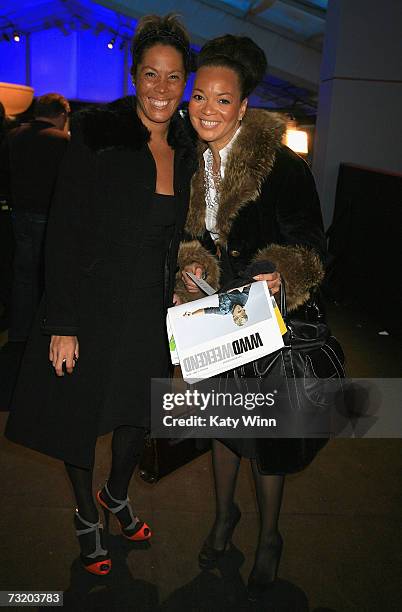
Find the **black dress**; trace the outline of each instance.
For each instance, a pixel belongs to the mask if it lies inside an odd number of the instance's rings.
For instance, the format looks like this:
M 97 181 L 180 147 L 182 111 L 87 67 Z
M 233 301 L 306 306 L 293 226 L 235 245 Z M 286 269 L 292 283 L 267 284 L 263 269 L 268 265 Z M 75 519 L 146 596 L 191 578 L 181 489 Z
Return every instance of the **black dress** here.
M 135 342 L 123 342 L 117 359 L 114 364 L 114 375 L 109 378 L 114 381 L 106 390 L 104 402 L 100 417 L 98 433 L 102 434 L 122 425 L 150 428 L 150 390 L 152 377 L 163 378 L 169 376 L 170 361 L 165 322 L 166 315 L 164 300 L 165 266 L 168 249 L 175 227 L 177 211 L 177 197 L 155 193 L 152 199 L 147 232 L 143 239 L 134 276 L 134 290 L 131 296 L 128 307 L 131 314 L 127 317 L 123 338 L 135 338 Z M 128 398 L 124 404 L 115 401 L 117 396 Z M 132 363 L 132 377 L 126 374 Z M 121 406 L 116 412 L 116 405 Z
M 93 465 L 96 438 L 122 425 L 148 428 L 150 423 L 150 391 L 151 377 L 168 377 L 170 361 L 165 321 L 165 303 L 166 263 L 179 212 L 179 197 L 154 194 L 150 199 L 145 233 L 142 237 L 132 276 L 125 272 L 125 278 L 131 289 L 122 296 L 116 281 L 102 284 L 100 279 L 110 279 L 111 275 L 99 277 L 95 284 L 110 296 L 110 300 L 118 304 L 124 300 L 122 324 L 117 327 L 116 320 L 110 317 L 103 334 L 110 338 L 109 345 L 114 348 L 106 355 L 99 334 L 97 307 L 98 296 L 95 291 L 92 311 L 84 314 L 93 324 L 85 326 L 85 333 L 79 334 L 80 356 L 72 374 L 60 378 L 56 376 L 48 359 L 50 337 L 41 334 L 40 325 L 43 314 L 39 311 L 26 351 L 14 399 L 18 409 L 10 413 L 6 434 L 11 440 L 75 465 L 89 467 Z M 108 263 L 117 275 L 118 269 L 112 261 Z M 37 372 L 37 383 L 29 373 L 33 371 Z M 85 397 L 87 410 L 82 409 Z

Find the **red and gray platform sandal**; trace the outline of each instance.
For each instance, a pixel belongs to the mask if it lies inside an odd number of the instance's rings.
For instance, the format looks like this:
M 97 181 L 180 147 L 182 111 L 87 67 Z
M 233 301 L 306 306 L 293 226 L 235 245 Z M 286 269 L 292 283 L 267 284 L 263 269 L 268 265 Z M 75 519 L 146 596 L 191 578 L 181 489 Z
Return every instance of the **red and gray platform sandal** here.
M 115 498 L 111 495 L 106 482 L 104 486 L 101 490 L 97 492 L 96 497 L 100 505 L 106 510 L 115 515 L 119 523 L 121 530 L 123 536 L 129 540 L 139 542 L 149 540 L 152 534 L 150 527 L 136 516 L 134 516 L 128 496 L 125 500 L 120 500 Z M 126 508 L 131 520 L 129 524 L 125 525 L 119 517 L 118 514 L 122 512 Z
M 82 518 L 76 509 L 74 519 L 77 537 L 80 539 L 80 547 L 85 549 L 90 542 L 91 538 L 95 540 L 94 545 L 95 548 L 93 552 L 88 554 L 81 553 L 80 558 L 86 571 L 100 576 L 109 574 L 112 564 L 108 551 L 103 547 L 103 527 L 99 520 L 97 523 L 91 523 Z M 94 534 L 88 538 L 89 534 Z

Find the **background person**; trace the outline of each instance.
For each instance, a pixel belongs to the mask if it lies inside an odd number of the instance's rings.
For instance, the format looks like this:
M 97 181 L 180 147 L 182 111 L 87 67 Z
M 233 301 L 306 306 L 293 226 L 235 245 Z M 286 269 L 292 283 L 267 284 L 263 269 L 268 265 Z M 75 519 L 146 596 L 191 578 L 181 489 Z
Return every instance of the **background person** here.
M 95 445 L 97 436 L 113 430 L 111 473 L 106 485 L 96 494 L 99 504 L 116 515 L 124 536 L 132 540 L 147 540 L 151 534 L 149 526 L 135 517 L 127 496 L 130 480 L 142 450 L 144 434 L 150 423 L 150 378 L 169 376 L 170 364 L 165 324 L 166 308 L 171 305 L 179 241 L 188 208 L 189 190 L 194 161 L 192 142 L 187 139 L 182 120 L 177 112 L 192 63 L 187 32 L 174 16 L 163 17 L 149 16 L 139 21 L 133 43 L 132 75 L 138 95 L 78 114 L 76 126 L 72 125 L 72 141 L 61 170 L 48 229 L 46 265 L 46 299 L 43 313 L 45 333 L 51 334 L 50 351 L 48 338 L 41 335 L 38 321 L 28 345 L 6 434 L 10 439 L 64 461 L 76 498 L 75 523 L 81 549 L 81 560 L 88 571 L 102 575 L 109 573 L 111 564 L 92 490 Z
M 12 128 L 12 123 L 6 113 L 4 106 L 0 100 L 0 332 L 8 328 L 9 323 L 8 321 L 10 308 L 12 279 L 12 268 L 14 245 L 10 214 L 9 190 L 8 153 L 4 144 L 7 133 Z M 0 392 L 0 402 L 1 400 L 1 390 Z
M 5 145 L 8 152 L 10 197 L 12 209 L 12 220 L 15 243 L 13 271 L 12 306 L 9 333 L 9 341 L 26 341 L 44 288 L 43 251 L 45 234 L 49 209 L 53 194 L 60 164 L 66 151 L 68 140 L 67 126 L 70 109 L 69 103 L 62 95 L 51 93 L 39 97 L 36 101 L 33 121 L 11 130 L 7 135 Z
M 313 178 L 306 163 L 280 142 L 286 125 L 278 115 L 262 110 L 247 110 L 248 97 L 265 74 L 267 65 L 263 51 L 250 38 L 227 35 L 210 41 L 201 49 L 198 69 L 189 106 L 189 117 L 200 139 L 199 168 L 192 180 L 192 193 L 186 227 L 189 240 L 181 246 L 179 259 L 181 271 L 176 291 L 184 301 L 198 296 L 198 289 L 185 272 L 198 270 L 211 285 L 228 285 L 254 263 L 258 272 L 266 262 L 266 273 L 255 273 L 254 280 L 266 280 L 272 293 L 278 293 L 282 277 L 286 283 L 288 310 L 294 311 L 306 303 L 312 291 L 324 277 L 321 260 L 326 250 L 320 207 Z M 253 439 L 213 440 L 213 462 L 216 496 L 216 520 L 199 556 L 201 568 L 214 567 L 226 549 L 234 529 L 240 518 L 240 511 L 234 502 L 234 493 L 241 456 L 250 457 L 254 477 L 261 520 L 260 535 L 253 568 L 248 581 L 249 598 L 254 601 L 271 585 L 276 576 L 282 547 L 278 524 L 285 474 L 302 469 L 312 458 L 305 440 L 264 440 L 262 444 Z M 263 475 L 259 467 L 262 456 L 267 467 Z

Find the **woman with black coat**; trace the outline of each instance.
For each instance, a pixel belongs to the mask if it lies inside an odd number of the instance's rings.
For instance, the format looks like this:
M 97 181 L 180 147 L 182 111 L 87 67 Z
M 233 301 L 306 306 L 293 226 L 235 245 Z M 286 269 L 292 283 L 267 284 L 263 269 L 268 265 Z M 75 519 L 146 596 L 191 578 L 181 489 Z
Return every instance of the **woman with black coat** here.
M 111 471 L 109 479 L 97 496 L 99 504 L 117 516 L 123 536 L 136 541 L 149 539 L 151 529 L 134 515 L 127 496 L 129 482 L 141 451 L 144 435 L 150 421 L 150 378 L 169 376 L 170 368 L 165 326 L 165 309 L 171 305 L 179 239 L 187 213 L 190 180 L 193 170 L 193 151 L 177 109 L 183 93 L 191 59 L 188 34 L 174 16 L 149 16 L 140 21 L 134 38 L 132 74 L 138 96 L 79 113 L 72 125 L 72 141 L 63 163 L 49 220 L 46 255 L 46 293 L 39 317 L 28 344 L 6 433 L 9 439 L 64 461 L 76 496 L 77 506 L 75 522 L 83 564 L 88 571 L 101 575 L 109 573 L 111 564 L 92 490 L 95 445 L 97 437 L 113 430 Z
M 188 218 L 186 222 L 187 241 L 181 245 L 179 256 L 180 270 L 176 291 L 182 301 L 201 297 L 197 287 L 184 272 L 189 271 L 204 278 L 215 288 L 229 285 L 245 271 L 255 269 L 253 279 L 266 281 L 272 294 L 277 294 L 283 278 L 286 285 L 288 311 L 299 311 L 300 317 L 312 291 L 318 286 L 324 275 L 322 262 L 326 249 L 320 207 L 312 175 L 306 162 L 281 143 L 285 125 L 281 116 L 262 110 L 247 110 L 247 98 L 265 74 L 267 61 L 262 50 L 248 38 L 227 35 L 208 42 L 199 54 L 199 66 L 189 107 L 190 120 L 200 139 L 198 169 L 193 178 Z M 226 439 L 212 441 L 212 451 L 216 496 L 216 520 L 199 556 L 201 568 L 213 568 L 226 549 L 234 529 L 240 518 L 240 511 L 234 502 L 234 493 L 241 456 L 250 458 L 254 477 L 261 520 L 259 541 L 253 569 L 248 582 L 249 599 L 253 601 L 259 598 L 276 577 L 282 545 L 278 524 L 285 474 L 303 469 L 313 459 L 315 442 L 309 446 L 305 440 L 291 439 L 285 440 Z

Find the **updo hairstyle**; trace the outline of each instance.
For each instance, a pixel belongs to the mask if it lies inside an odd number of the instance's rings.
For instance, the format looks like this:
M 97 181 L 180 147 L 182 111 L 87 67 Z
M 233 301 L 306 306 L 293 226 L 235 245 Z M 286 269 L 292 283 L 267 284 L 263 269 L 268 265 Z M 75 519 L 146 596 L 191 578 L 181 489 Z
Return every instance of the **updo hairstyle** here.
M 162 45 L 171 46 L 181 53 L 186 75 L 193 70 L 193 62 L 190 47 L 190 41 L 186 30 L 175 14 L 170 13 L 163 17 L 156 15 L 147 15 L 139 20 L 132 43 L 132 61 L 131 74 L 135 80 L 138 66 L 141 62 L 145 51 L 155 45 Z
M 241 95 L 241 100 L 246 99 L 262 80 L 267 70 L 267 60 L 264 51 L 248 37 L 227 34 L 225 35 L 208 41 L 202 48 L 198 57 L 198 68 L 205 66 L 223 67 L 231 69 L 236 73 L 239 79 Z

